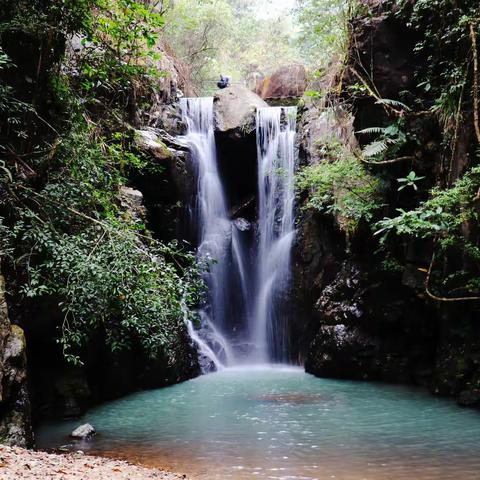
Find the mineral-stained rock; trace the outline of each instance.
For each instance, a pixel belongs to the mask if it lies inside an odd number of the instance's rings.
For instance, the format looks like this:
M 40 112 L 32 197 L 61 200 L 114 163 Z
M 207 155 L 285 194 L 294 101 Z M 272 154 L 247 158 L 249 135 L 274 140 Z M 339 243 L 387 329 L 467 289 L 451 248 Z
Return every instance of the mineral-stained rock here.
M 294 64 L 281 67 L 270 76 L 265 78 L 257 84 L 256 92 L 261 98 L 270 100 L 275 99 L 297 98 L 302 96 L 306 90 L 307 84 L 306 69 L 300 64 Z
M 27 387 L 26 352 L 25 338 L 23 331 L 19 326 L 10 324 L 5 294 L 5 285 L 4 278 L 0 274 L 0 410 L 2 414 L 0 420 L 0 442 L 10 445 L 26 446 L 31 444 L 30 403 Z
M 157 159 L 160 160 L 165 160 L 173 158 L 173 153 L 162 140 L 154 129 L 146 129 L 144 130 L 137 130 L 135 133 L 135 141 L 139 149 L 140 149 L 149 153 Z

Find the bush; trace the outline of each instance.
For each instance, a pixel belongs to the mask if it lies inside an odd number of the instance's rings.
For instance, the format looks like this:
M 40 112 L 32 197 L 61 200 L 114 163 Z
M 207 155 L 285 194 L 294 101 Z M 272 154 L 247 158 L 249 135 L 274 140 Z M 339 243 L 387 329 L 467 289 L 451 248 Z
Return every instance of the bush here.
M 95 332 L 103 334 L 109 347 L 114 351 L 138 345 L 150 356 L 169 355 L 174 349 L 179 333 L 184 327 L 184 316 L 189 314 L 189 308 L 198 302 L 202 287 L 194 256 L 185 252 L 175 244 L 165 245 L 151 238 L 140 220 L 126 214 L 118 200 L 118 186 L 126 181 L 124 176 L 130 169 L 142 167 L 145 161 L 126 148 L 122 148 L 123 137 L 116 135 L 108 142 L 95 135 L 95 130 L 83 120 L 75 120 L 70 130 L 58 139 L 54 158 L 43 158 L 42 169 L 48 161 L 49 181 L 41 190 L 34 190 L 21 181 L 3 182 L 10 195 L 3 197 L 3 203 L 13 214 L 2 226 L 2 253 L 23 273 L 17 277 L 24 279 L 17 285 L 17 292 L 24 297 L 49 297 L 60 300 L 59 304 L 64 316 L 59 340 L 68 361 L 80 362 L 82 349 Z
M 317 164 L 308 166 L 301 169 L 297 176 L 297 188 L 301 191 L 309 190 L 306 208 L 313 208 L 322 212 L 332 213 L 336 216 L 341 228 L 350 234 L 354 232 L 362 221 L 370 222 L 373 218 L 375 211 L 382 205 L 381 182 L 370 174 L 358 159 L 339 144 L 328 145 L 328 156 L 332 157 L 332 161 L 327 160 Z

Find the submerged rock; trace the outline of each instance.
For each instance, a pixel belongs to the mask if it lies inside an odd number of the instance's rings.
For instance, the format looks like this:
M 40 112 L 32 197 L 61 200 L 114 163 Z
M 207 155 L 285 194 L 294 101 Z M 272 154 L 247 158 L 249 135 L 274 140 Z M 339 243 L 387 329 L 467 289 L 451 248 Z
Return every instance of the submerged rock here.
M 96 430 L 95 429 L 91 424 L 87 423 L 76 428 L 70 435 L 70 437 L 78 439 L 84 439 L 89 438 L 96 434 Z

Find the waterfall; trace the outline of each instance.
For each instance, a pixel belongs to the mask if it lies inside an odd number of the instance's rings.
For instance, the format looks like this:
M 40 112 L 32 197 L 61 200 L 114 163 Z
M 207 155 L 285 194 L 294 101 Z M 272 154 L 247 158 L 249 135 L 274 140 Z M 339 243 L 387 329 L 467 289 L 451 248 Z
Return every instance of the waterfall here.
M 296 161 L 295 144 L 297 107 L 272 107 L 259 109 L 257 113 L 257 138 L 259 211 L 258 226 L 259 235 L 256 268 L 256 278 L 257 294 L 255 300 L 254 316 L 252 317 L 255 341 L 258 345 L 261 360 L 288 361 L 288 342 L 286 313 L 282 311 L 281 296 L 288 291 L 290 276 L 290 257 L 295 232 L 294 225 L 294 174 Z
M 227 260 L 231 243 L 231 223 L 228 217 L 225 196 L 218 172 L 214 134 L 213 117 L 213 98 L 183 98 L 180 103 L 180 107 L 183 119 L 187 126 L 187 132 L 184 139 L 190 149 L 197 173 L 198 179 L 196 206 L 199 242 L 198 251 L 198 257 L 210 265 L 204 276 L 208 287 L 208 307 L 201 314 L 203 326 L 207 331 L 210 342 L 217 350 L 215 356 L 211 347 L 206 348 L 206 340 L 202 346 L 197 335 L 193 335 L 200 349 L 218 368 L 220 361 L 217 357 L 222 356 L 222 362 L 229 363 L 233 362 L 233 355 L 229 343 L 224 337 L 222 332 L 225 328 L 226 314 L 226 307 L 228 300 L 228 289 L 224 287 L 229 283 L 229 276 Z
M 210 264 L 204 276 L 208 289 L 207 306 L 200 311 L 201 328 L 197 329 L 187 320 L 188 330 L 200 353 L 218 369 L 240 363 L 262 363 L 287 360 L 288 346 L 286 331 L 286 319 L 281 307 L 281 295 L 287 291 L 290 268 L 290 252 L 294 236 L 293 208 L 294 204 L 293 178 L 295 165 L 295 144 L 296 108 L 263 108 L 257 112 L 257 132 L 259 213 L 256 242 L 249 248 L 243 241 L 244 232 L 249 230 L 249 222 L 242 219 L 233 219 L 229 217 L 227 200 L 219 173 L 214 135 L 213 98 L 183 98 L 180 104 L 182 117 L 188 129 L 183 139 L 189 148 L 198 179 L 195 210 L 198 235 L 198 258 Z

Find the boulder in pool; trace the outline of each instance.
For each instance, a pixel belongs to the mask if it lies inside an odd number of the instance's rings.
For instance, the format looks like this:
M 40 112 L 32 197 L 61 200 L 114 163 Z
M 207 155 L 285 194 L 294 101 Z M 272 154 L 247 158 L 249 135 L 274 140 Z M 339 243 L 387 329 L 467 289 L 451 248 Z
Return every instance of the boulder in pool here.
M 82 425 L 81 425 L 74 430 L 70 435 L 70 437 L 77 439 L 86 439 L 91 437 L 96 434 L 96 430 L 95 429 L 91 424 L 87 423 Z

